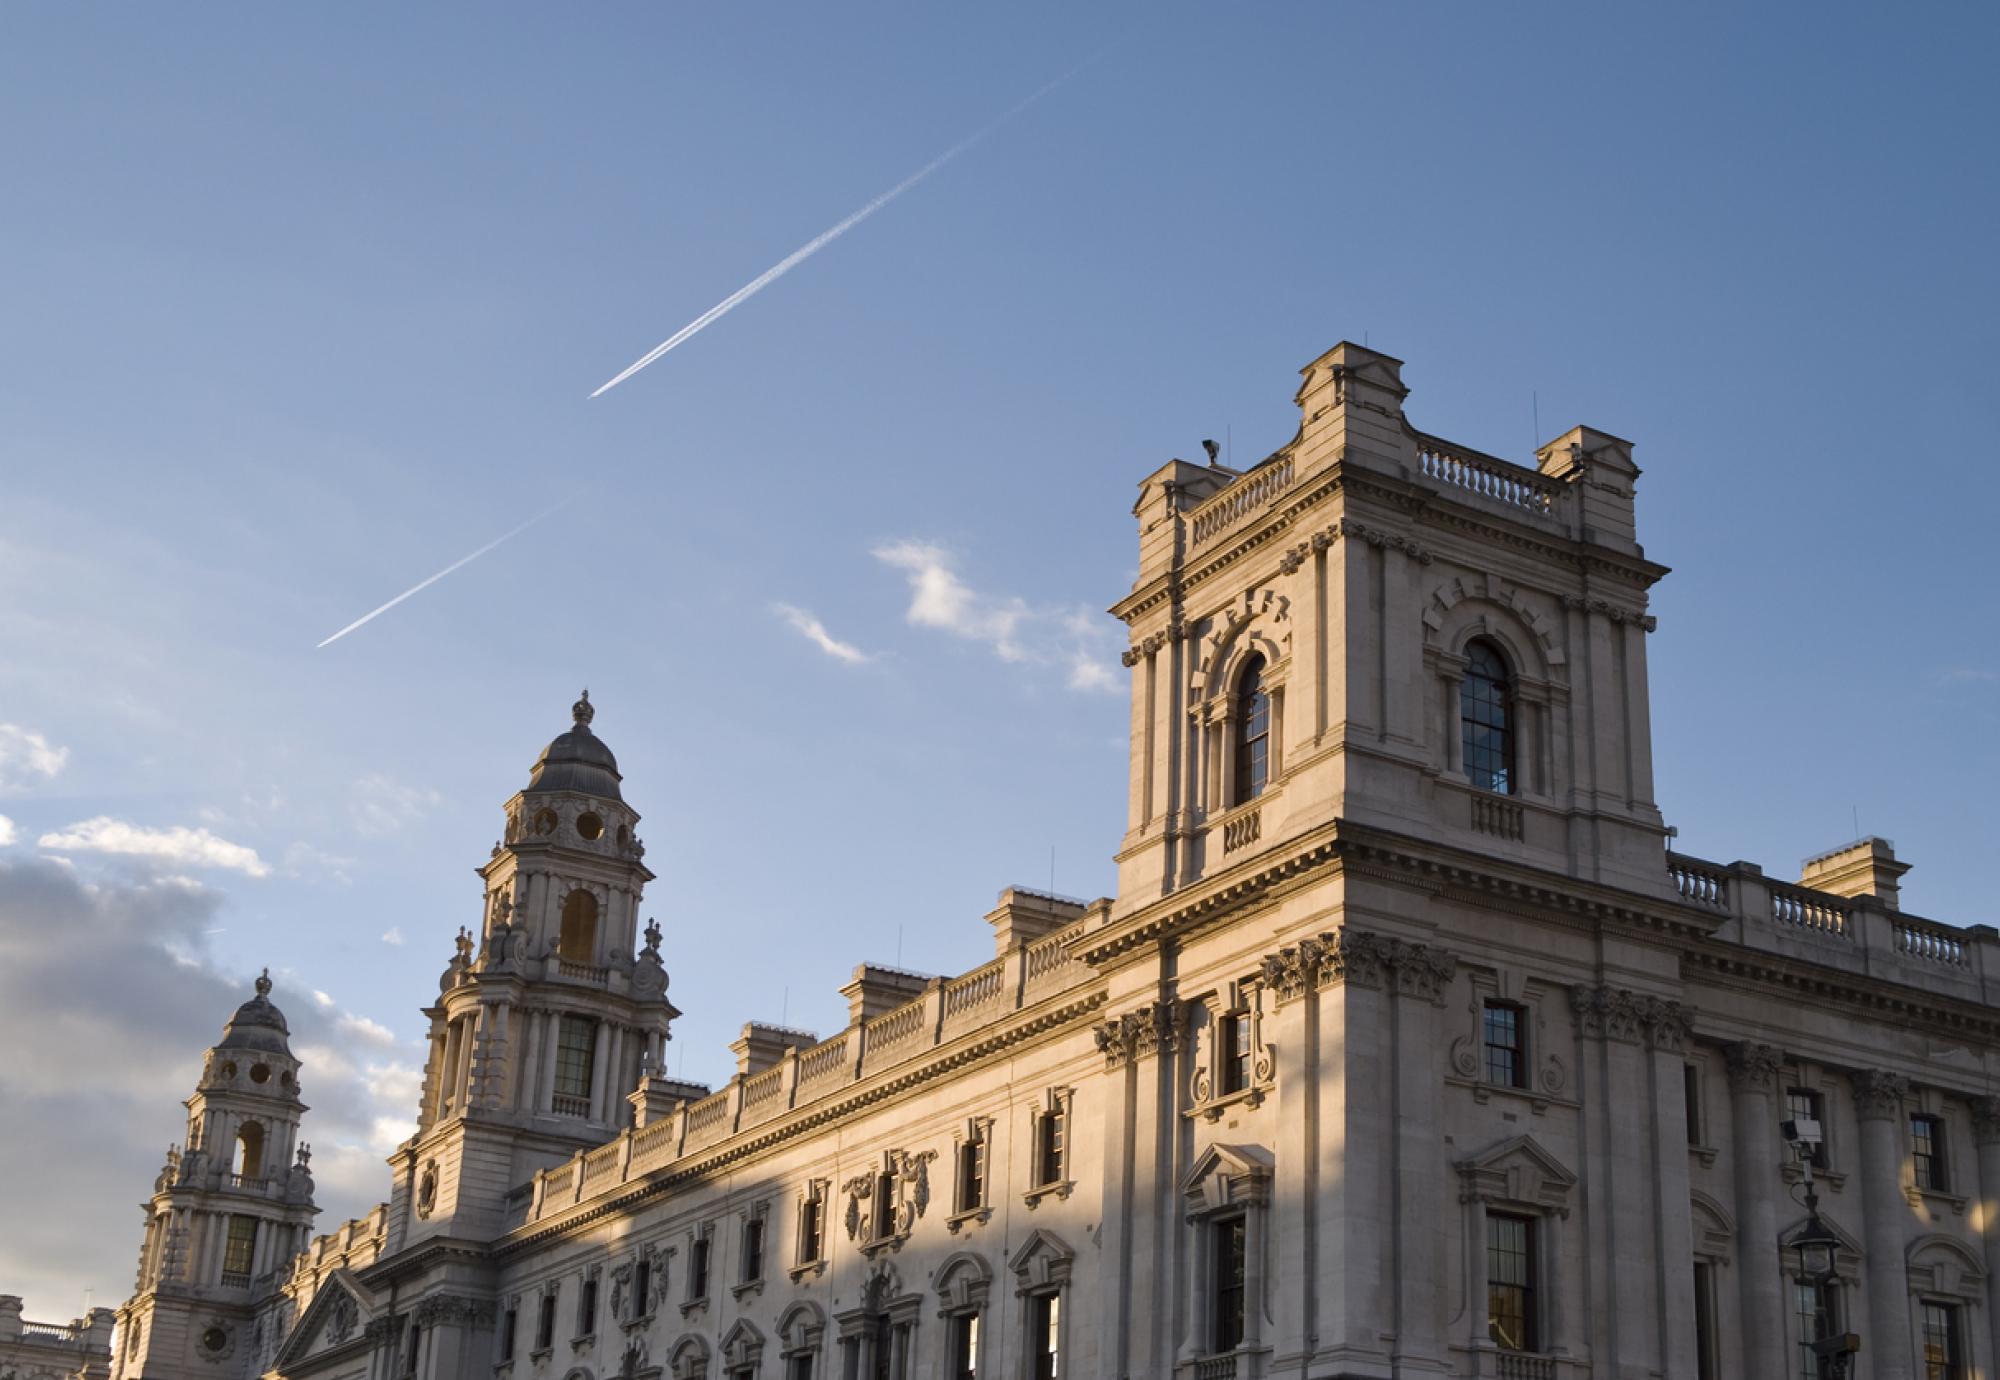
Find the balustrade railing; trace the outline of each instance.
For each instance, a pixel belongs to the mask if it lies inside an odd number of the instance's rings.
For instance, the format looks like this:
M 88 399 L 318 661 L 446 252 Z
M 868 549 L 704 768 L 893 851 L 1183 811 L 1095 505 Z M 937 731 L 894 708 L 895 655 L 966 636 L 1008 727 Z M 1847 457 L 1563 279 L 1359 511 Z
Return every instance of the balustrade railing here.
M 686 1132 L 690 1139 L 721 1126 L 727 1125 L 730 1097 L 729 1090 L 725 1090 L 690 1106 L 687 1110 Z
M 1496 1375 L 1501 1380 L 1557 1380 L 1556 1362 L 1553 1357 L 1526 1353 L 1500 1351 L 1497 1355 Z
M 1200 1358 L 1196 1360 L 1194 1368 L 1194 1380 L 1235 1380 L 1238 1374 L 1238 1356 L 1233 1353 L 1223 1355 Z
M 576 1096 L 557 1093 L 552 1095 L 551 1100 L 552 1111 L 558 1115 L 581 1118 L 587 1118 L 590 1113 L 589 1097 Z
M 1072 976 L 1083 976 L 1087 971 L 1085 966 L 1072 960 L 1068 950 L 1068 942 L 1081 932 L 1082 925 L 1080 921 L 1059 931 L 1032 942 L 1025 952 L 1025 982 L 1031 988 L 1045 986 Z
M 1525 833 L 1525 817 L 1522 805 L 1481 791 L 1470 796 L 1471 823 L 1476 830 L 1510 841 L 1522 841 Z
M 1964 969 L 1971 967 L 1968 953 L 1962 937 L 1942 927 L 1912 919 L 1900 919 L 1892 923 L 1896 952 L 1913 959 Z
M 249 1272 L 236 1272 L 225 1270 L 220 1273 L 220 1284 L 225 1287 L 247 1288 L 252 1280 Z
M 1225 855 L 1258 841 L 1261 836 L 1261 806 L 1225 822 L 1223 829 L 1223 851 Z
M 562 976 L 582 980 L 598 985 L 607 985 L 609 968 L 558 959 L 558 970 Z
M 1772 883 L 1770 890 L 1771 916 L 1775 922 L 1801 929 L 1843 939 L 1852 938 L 1847 908 L 1840 898 L 1824 893 Z
M 762 1071 L 745 1079 L 742 1085 L 742 1106 L 746 1113 L 780 1096 L 783 1091 L 783 1066 L 779 1065 Z
M 1421 437 L 1420 442 L 1420 471 L 1425 477 L 1444 485 L 1459 488 L 1528 512 L 1547 514 L 1553 509 L 1556 484 L 1538 471 L 1460 447 L 1433 437 Z
M 801 1086 L 813 1085 L 849 1070 L 848 1035 L 844 1032 L 830 1040 L 801 1052 L 799 1056 L 799 1081 Z
M 944 1018 L 948 1020 L 977 1010 L 1000 999 L 1004 995 L 1005 963 L 1000 959 L 946 984 L 944 991 Z
M 1193 545 L 1198 546 L 1232 528 L 1238 521 L 1259 510 L 1291 486 L 1295 473 L 1292 455 L 1286 454 L 1247 473 L 1194 509 L 1190 518 Z
M 546 1172 L 545 1179 L 544 1196 L 545 1200 L 570 1194 L 575 1186 L 576 1165 L 571 1161 Z
M 633 1134 L 632 1161 L 635 1166 L 643 1159 L 649 1160 L 674 1147 L 676 1126 L 674 1119 L 663 1119 L 639 1129 Z
M 867 1023 L 864 1029 L 865 1051 L 867 1055 L 894 1047 L 914 1038 L 923 1031 L 926 999 L 919 998 Z
M 1722 867 L 1678 854 L 1668 853 L 1668 870 L 1682 899 L 1692 903 L 1727 912 L 1730 907 L 1727 871 Z

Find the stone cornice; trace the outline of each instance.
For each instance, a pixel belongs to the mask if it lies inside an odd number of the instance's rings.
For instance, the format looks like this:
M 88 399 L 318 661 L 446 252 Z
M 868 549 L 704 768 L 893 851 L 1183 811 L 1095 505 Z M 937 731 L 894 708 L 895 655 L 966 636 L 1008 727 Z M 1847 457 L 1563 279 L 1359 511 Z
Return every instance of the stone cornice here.
M 2000 1046 L 2000 1010 L 1879 977 L 1855 973 L 1787 955 L 1710 941 L 1681 953 L 1683 980 L 1716 983 L 1772 1000 L 1774 988 L 1780 989 L 1779 999 L 1794 1003 L 1802 997 L 1842 1006 L 1855 1016 L 1882 1019 L 1962 1040 L 1968 1037 Z

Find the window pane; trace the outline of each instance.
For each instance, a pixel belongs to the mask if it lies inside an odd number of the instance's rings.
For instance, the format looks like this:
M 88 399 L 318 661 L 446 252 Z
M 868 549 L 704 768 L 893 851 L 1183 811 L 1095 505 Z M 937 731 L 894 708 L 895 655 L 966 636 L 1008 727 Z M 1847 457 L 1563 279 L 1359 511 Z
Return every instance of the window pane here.
M 1504 1002 L 1487 1002 L 1483 1016 L 1486 1082 L 1505 1087 L 1527 1087 L 1527 1071 L 1520 1009 Z
M 587 1099 L 590 1095 L 597 1030 L 596 1022 L 588 1018 L 566 1015 L 561 1019 L 558 1041 L 555 1091 L 558 1096 Z
M 1236 736 L 1235 775 L 1232 804 L 1240 804 L 1261 794 L 1268 780 L 1268 757 L 1270 722 L 1270 701 L 1262 686 L 1263 658 L 1253 655 L 1246 664 L 1237 685 L 1237 701 L 1234 721 Z
M 1511 793 L 1513 750 L 1512 691 L 1505 663 L 1494 649 L 1484 642 L 1473 642 L 1467 649 L 1467 672 L 1459 692 L 1464 764 L 1468 776 L 1477 787 L 1501 793 Z
M 1824 1300 L 1821 1289 L 1815 1284 L 1802 1281 L 1794 1281 L 1795 1309 L 1798 1332 L 1799 1380 L 1818 1380 L 1818 1359 L 1811 1346 L 1819 1337 L 1824 1321 Z
M 1489 1336 L 1502 1348 L 1519 1351 L 1535 1350 L 1533 1223 L 1526 1219 L 1491 1213 L 1487 1218 L 1487 1256 Z
M 1232 1351 L 1242 1342 L 1245 1317 L 1246 1224 L 1243 1218 L 1237 1217 L 1216 1222 L 1212 1228 L 1215 1252 L 1214 1278 L 1216 1283 L 1211 1353 Z

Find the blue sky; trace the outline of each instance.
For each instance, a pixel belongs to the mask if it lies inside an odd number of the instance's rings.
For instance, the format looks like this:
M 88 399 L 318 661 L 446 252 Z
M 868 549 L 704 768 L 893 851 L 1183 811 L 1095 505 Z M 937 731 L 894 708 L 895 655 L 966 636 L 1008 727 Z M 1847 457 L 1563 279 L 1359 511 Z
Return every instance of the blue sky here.
M 41 4 L 0 16 L 0 725 L 0 958 L 13 966 L 8 1039 L 62 1027 L 40 1072 L 1 1084 L 0 1183 L 53 1156 L 57 1115 L 104 1120 L 103 1153 L 6 1213 L 31 1227 L 0 1247 L 0 1287 L 54 1318 L 127 1288 L 144 1192 L 206 1043 L 261 964 L 320 1062 L 304 1072 L 328 1226 L 387 1185 L 378 1154 L 408 1111 L 422 1017 L 510 795 L 586 683 L 644 821 L 688 1077 L 722 1078 L 743 1019 L 838 1026 L 838 986 L 861 959 L 957 971 L 991 953 L 981 914 L 1016 881 L 1103 894 L 1123 821 L 1125 704 L 1109 605 L 1132 579 L 1135 481 L 1214 435 L 1247 464 L 1290 437 L 1295 369 L 1344 336 L 1401 356 L 1420 427 L 1514 459 L 1579 421 L 1638 442 L 1641 540 L 1669 566 L 1651 647 L 1659 799 L 1687 851 L 1781 873 L 1860 828 L 1898 841 L 1908 909 L 1966 925 L 1996 920 L 1983 872 L 2000 695 L 1988 553 L 1996 511 L 1995 18 L 1990 8 L 1461 6 L 125 8 Z M 1099 48 L 1088 69 L 685 347 L 595 402 L 588 392 L 711 304 Z M 313 644 L 385 599 L 561 499 L 557 515 L 330 648 Z M 34 1006 L 55 945 L 92 952 L 102 1014 Z M 169 979 L 206 1008 L 146 1027 L 118 995 Z M 107 1202 L 86 1244 L 59 1228 L 84 1193 Z M 99 1095 L 104 1050 L 153 1063 Z

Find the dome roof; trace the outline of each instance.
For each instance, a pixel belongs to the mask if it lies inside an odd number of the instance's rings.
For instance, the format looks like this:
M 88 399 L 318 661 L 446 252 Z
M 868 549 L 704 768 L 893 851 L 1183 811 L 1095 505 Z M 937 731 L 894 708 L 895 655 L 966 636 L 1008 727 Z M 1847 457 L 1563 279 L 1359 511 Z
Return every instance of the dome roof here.
M 620 777 L 613 753 L 589 728 L 595 712 L 586 689 L 573 707 L 574 726 L 551 741 L 536 760 L 526 792 L 532 794 L 575 791 L 621 802 Z
M 225 1026 L 223 1037 L 217 1048 L 249 1049 L 290 1055 L 288 1043 L 288 1025 L 281 1011 L 267 999 L 272 985 L 266 969 L 255 982 L 256 996 L 240 1006 Z

